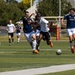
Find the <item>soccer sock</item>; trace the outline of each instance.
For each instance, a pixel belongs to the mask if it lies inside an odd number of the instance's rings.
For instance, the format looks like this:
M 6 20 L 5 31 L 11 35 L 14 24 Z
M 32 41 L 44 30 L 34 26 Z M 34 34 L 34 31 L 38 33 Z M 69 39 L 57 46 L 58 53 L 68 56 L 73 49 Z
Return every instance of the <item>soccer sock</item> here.
M 18 38 L 18 42 L 20 42 L 20 38 Z
M 12 39 L 12 44 L 14 41 L 14 39 Z
M 36 50 L 36 44 L 37 44 L 36 40 L 33 40 L 32 44 L 33 50 Z
M 70 41 L 70 48 L 72 48 L 72 41 Z
M 37 40 L 36 50 L 37 49 L 38 49 L 40 45 L 40 40 Z
M 9 43 L 11 43 L 11 39 L 9 39 Z

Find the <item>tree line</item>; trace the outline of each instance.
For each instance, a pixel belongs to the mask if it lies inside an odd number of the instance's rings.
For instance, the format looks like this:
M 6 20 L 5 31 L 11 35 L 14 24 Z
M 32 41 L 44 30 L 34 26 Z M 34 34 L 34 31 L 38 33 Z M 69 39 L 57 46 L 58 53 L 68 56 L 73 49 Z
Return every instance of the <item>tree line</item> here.
M 24 15 L 23 10 L 25 10 L 29 8 L 30 7 L 30 3 L 29 0 L 27 0 L 29 1 L 25 3 L 24 1 L 24 3 L 22 2 L 19 3 L 15 0 L 0 0 L 0 25 L 3 25 L 4 26 L 5 24 L 6 26 L 10 18 L 11 19 L 12 19 L 14 23 L 19 20 L 20 20 L 23 15 Z M 43 16 L 58 16 L 59 10 L 58 12 L 59 8 L 59 0 L 44 0 L 37 5 L 38 10 L 42 15 Z M 61 0 L 61 14 L 64 15 L 67 13 L 68 13 L 69 9 L 72 8 L 72 4 L 71 6 L 70 2 L 68 2 L 65 0 Z

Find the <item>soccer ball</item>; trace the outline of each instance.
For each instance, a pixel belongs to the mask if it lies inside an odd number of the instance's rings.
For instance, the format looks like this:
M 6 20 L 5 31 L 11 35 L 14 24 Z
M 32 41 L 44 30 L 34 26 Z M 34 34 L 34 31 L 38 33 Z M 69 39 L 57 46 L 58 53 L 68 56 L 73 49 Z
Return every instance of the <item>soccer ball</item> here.
M 57 55 L 61 55 L 62 53 L 61 49 L 58 49 L 56 52 Z

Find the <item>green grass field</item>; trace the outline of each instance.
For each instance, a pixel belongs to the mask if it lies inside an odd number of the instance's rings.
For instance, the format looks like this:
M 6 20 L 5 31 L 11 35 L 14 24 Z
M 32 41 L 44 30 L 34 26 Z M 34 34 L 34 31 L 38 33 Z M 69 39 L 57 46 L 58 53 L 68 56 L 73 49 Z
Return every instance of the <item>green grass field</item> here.
M 40 50 L 42 50 L 38 53 L 40 54 L 34 54 L 33 55 L 32 50 L 28 42 L 26 41 L 22 41 L 19 43 L 16 42 L 10 46 L 8 45 L 8 41 L 5 41 L 1 40 L 0 49 L 0 72 L 9 71 L 20 70 L 33 68 L 44 67 L 55 65 L 64 64 L 71 64 L 73 63 L 74 65 L 75 61 L 75 54 L 72 54 L 70 51 L 69 45 L 68 41 L 53 41 L 54 45 L 54 46 L 52 49 L 50 46 L 46 45 L 45 41 L 42 41 L 40 46 Z M 62 50 L 62 54 L 60 55 L 56 55 L 56 51 L 57 49 L 61 49 Z

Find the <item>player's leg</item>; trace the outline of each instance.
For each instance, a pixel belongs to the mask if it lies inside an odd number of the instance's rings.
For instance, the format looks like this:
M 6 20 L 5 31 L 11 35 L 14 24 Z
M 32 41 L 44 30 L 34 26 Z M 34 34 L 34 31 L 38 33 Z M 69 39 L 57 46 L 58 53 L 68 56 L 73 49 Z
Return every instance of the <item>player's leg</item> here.
M 32 43 L 33 53 L 34 53 L 38 54 L 38 50 L 36 48 L 37 43 L 36 38 L 36 34 L 32 32 L 31 35 L 32 39 Z
M 24 33 L 24 35 L 26 39 L 29 43 L 32 48 L 32 42 L 30 38 L 29 37 L 30 34 L 28 33 Z
M 52 48 L 53 46 L 53 44 L 50 37 L 51 37 L 50 34 L 50 32 L 45 32 L 44 34 L 47 44 L 51 46 Z
M 39 52 L 40 48 L 39 48 L 41 40 L 39 39 L 40 37 L 40 30 L 36 30 L 36 36 L 37 44 L 36 48 Z
M 72 44 L 73 40 L 73 36 L 72 29 L 67 29 L 67 33 L 69 37 L 70 48 L 72 53 L 74 53 L 74 46 Z
M 71 52 L 74 53 L 74 46 L 72 44 L 73 40 L 73 36 L 71 35 L 70 34 L 69 39 L 70 43 L 69 41 L 70 44 Z
M 14 33 L 11 33 L 12 44 L 14 44 Z
M 38 51 L 36 49 L 36 42 L 35 33 L 34 35 L 32 31 L 31 33 L 24 33 L 24 35 L 27 40 L 30 44 L 30 45 L 32 48 L 34 53 L 38 54 Z
M 11 45 L 11 33 L 8 33 L 8 34 L 9 46 Z
M 75 28 L 73 28 L 73 35 L 72 33 L 74 40 L 74 50 L 75 48 Z
M 19 43 L 20 41 L 20 35 L 22 34 L 18 33 L 17 34 L 17 39 Z
M 75 33 L 73 34 L 74 40 L 74 49 L 75 47 Z

